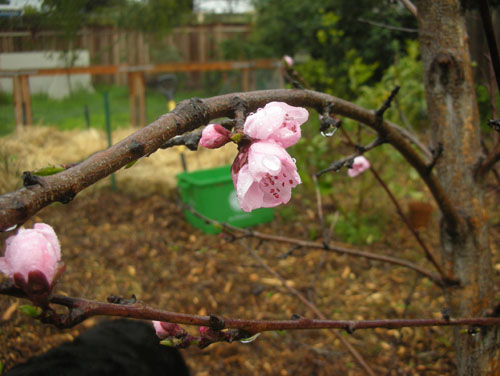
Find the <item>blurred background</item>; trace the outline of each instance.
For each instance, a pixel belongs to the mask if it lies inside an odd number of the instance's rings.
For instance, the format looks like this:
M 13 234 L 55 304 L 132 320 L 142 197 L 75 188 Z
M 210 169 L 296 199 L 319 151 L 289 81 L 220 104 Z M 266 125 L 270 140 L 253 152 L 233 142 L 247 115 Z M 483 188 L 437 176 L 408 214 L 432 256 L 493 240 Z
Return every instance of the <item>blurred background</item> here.
M 7 192 L 21 186 L 20 176 L 25 169 L 37 170 L 48 165 L 77 162 L 158 118 L 186 98 L 212 96 L 232 92 L 290 87 L 282 78 L 283 55 L 292 56 L 296 70 L 312 88 L 352 101 L 367 108 L 378 108 L 397 84 L 402 88 L 385 117 L 418 134 L 425 144 L 427 136 L 427 115 L 423 85 L 416 19 L 400 1 L 359 0 L 355 7 L 347 0 L 161 0 L 0 0 L 0 137 L 0 192 Z M 182 171 L 181 157 L 187 160 L 187 169 L 194 170 L 230 164 L 236 152 L 234 147 L 228 146 L 214 152 L 185 153 L 178 147 L 143 160 L 140 169 L 125 170 L 118 175 L 120 188 L 139 194 L 168 193 L 176 185 L 175 174 Z M 374 183 L 367 177 L 356 189 L 328 173 L 320 181 L 322 193 L 344 192 L 360 198 L 342 203 L 332 196 L 332 205 L 343 210 L 336 227 L 345 240 L 372 241 L 381 238 L 381 214 L 376 212 L 386 204 L 378 201 L 366 203 L 365 194 Z M 494 79 L 479 17 L 474 2 L 464 1 L 482 125 L 488 119 L 497 117 L 499 98 L 494 88 Z M 313 112 L 303 130 L 305 137 L 290 150 L 297 162 L 306 190 L 312 187 L 310 175 L 351 151 L 338 137 L 325 137 L 318 132 L 318 116 Z M 404 200 L 426 200 L 413 169 L 402 177 L 397 168 L 385 168 L 392 163 L 397 165 L 403 161 L 391 148 L 382 148 L 383 152 L 368 154 L 373 164 L 378 165 L 397 197 Z M 343 119 L 343 125 L 360 145 L 369 141 L 373 134 L 352 121 Z M 493 25 L 500 25 L 497 4 L 492 2 Z M 371 208 L 361 220 L 359 215 L 367 204 Z M 156 173 L 163 166 L 168 166 L 169 174 Z
M 279 60 L 284 54 L 294 57 L 298 71 L 312 87 L 375 109 L 395 84 L 401 85 L 403 89 L 392 118 L 415 128 L 425 128 L 425 106 L 418 49 L 416 20 L 399 1 L 361 0 L 353 7 L 349 1 L 339 0 L 302 2 L 297 0 L 115 0 L 0 0 L 0 135 L 8 134 L 19 124 L 52 125 L 64 130 L 91 126 L 104 129 L 105 115 L 102 93 L 109 92 L 112 127 L 143 126 L 169 110 L 166 102 L 196 96 L 204 97 L 231 92 L 276 88 L 284 86 L 279 70 Z M 479 18 L 472 4 L 468 12 L 468 26 L 482 118 L 488 118 L 492 103 L 489 99 L 491 77 L 489 60 Z M 86 72 L 74 71 L 68 76 L 63 69 L 90 67 Z M 14 111 L 15 86 L 19 88 L 18 113 Z M 493 10 L 494 24 L 498 25 L 498 12 Z M 56 69 L 58 75 L 51 75 L 46 69 Z M 131 96 L 136 96 L 136 103 L 132 106 Z
M 23 171 L 76 163 L 157 119 L 184 99 L 243 91 L 290 87 L 282 77 L 283 55 L 293 57 L 295 70 L 313 88 L 373 109 L 379 108 L 397 84 L 402 88 L 384 117 L 412 131 L 427 145 L 427 118 L 416 19 L 400 1 L 360 0 L 22 0 L 0 0 L 0 195 L 21 187 Z M 237 153 L 235 144 L 218 149 L 191 153 L 182 147 L 161 150 L 118 173 L 114 184 L 107 178 L 82 192 L 68 205 L 50 205 L 26 224 L 43 221 L 51 224 L 59 235 L 68 269 L 58 287 L 63 293 L 103 300 L 111 293 L 128 297 L 132 292 L 152 305 L 203 315 L 210 313 L 248 318 L 288 318 L 294 313 L 312 316 L 302 304 L 250 259 L 240 244 L 218 236 L 204 234 L 185 223 L 176 190 L 176 174 L 183 171 L 182 158 L 189 171 L 229 165 Z M 261 256 L 321 309 L 328 318 L 363 319 L 390 317 L 441 317 L 442 296 L 429 281 L 408 276 L 407 270 L 390 266 L 271 243 L 259 246 Z M 217 344 L 204 350 L 190 349 L 184 351 L 194 374 L 285 375 L 359 375 L 360 371 L 339 342 L 322 332 L 269 333 L 250 345 Z M 369 173 L 350 180 L 345 170 L 323 175 L 319 182 L 325 221 L 333 240 L 426 264 L 423 256 L 378 183 Z M 445 328 L 406 329 L 402 331 L 373 330 L 348 336 L 379 374 L 404 375 L 451 375 L 455 371 L 450 329 Z M 295 189 L 290 204 L 275 209 L 273 222 L 258 227 L 262 231 L 321 242 L 312 174 L 354 151 L 338 134 L 328 137 L 320 133 L 318 115 L 312 110 L 308 122 L 302 126 L 303 138 L 287 151 L 295 158 L 303 183 Z M 383 146 L 366 154 L 427 243 L 438 249 L 438 215 L 416 172 L 391 147 Z M 70 338 L 95 321 L 63 332 L 20 315 L 18 298 L 0 301 L 0 362 L 6 368 Z M 496 118 L 500 103 L 475 1 L 464 1 L 480 113 L 485 135 L 492 131 L 484 125 L 487 119 Z M 360 146 L 372 141 L 374 133 L 351 120 L 341 119 L 344 128 Z M 498 183 L 488 180 L 486 196 L 491 208 L 498 208 Z M 495 244 L 499 244 L 500 213 L 490 212 Z M 490 1 L 494 26 L 499 35 L 498 1 Z M 500 273 L 497 247 L 492 244 L 496 272 Z

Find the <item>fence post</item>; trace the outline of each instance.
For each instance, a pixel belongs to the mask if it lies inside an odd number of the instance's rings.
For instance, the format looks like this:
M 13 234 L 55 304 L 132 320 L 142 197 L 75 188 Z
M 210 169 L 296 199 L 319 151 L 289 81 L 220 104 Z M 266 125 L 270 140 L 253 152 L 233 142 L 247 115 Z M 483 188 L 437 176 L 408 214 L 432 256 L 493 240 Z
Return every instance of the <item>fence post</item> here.
M 128 78 L 129 82 L 129 95 L 130 117 L 132 126 L 136 127 L 141 125 L 141 127 L 145 126 L 147 121 L 146 116 L 146 109 L 145 86 L 145 78 L 143 72 L 129 72 Z
M 32 114 L 30 93 L 29 86 L 29 79 L 28 75 L 17 75 L 13 76 L 13 89 L 14 107 L 16 123 L 16 128 L 19 129 L 23 126 L 32 124 Z
M 249 89 L 249 68 L 243 68 L 241 72 L 242 72 L 242 92 L 247 92 Z
M 32 112 L 31 99 L 30 95 L 29 80 L 29 76 L 27 75 L 21 75 L 20 78 L 21 79 L 22 93 L 24 113 L 25 124 L 28 125 L 33 125 Z

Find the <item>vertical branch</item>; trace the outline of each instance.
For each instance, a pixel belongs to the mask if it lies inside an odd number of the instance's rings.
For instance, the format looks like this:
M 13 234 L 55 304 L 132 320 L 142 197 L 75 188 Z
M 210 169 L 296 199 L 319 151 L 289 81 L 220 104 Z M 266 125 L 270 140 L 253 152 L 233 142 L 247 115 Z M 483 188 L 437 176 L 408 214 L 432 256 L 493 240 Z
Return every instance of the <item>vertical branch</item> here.
M 413 227 L 404 213 L 399 203 L 386 184 L 373 167 L 370 167 L 370 170 L 376 179 L 380 184 L 396 208 L 397 212 L 420 246 L 424 252 L 427 258 L 432 264 L 440 275 L 445 281 L 451 281 L 451 278 L 447 277 L 445 273 L 440 265 L 430 251 L 417 231 Z
M 411 13 L 416 17 L 418 16 L 418 11 L 415 5 L 409 0 L 400 0 L 403 4 L 410 12 Z
M 486 39 L 487 39 L 488 47 L 490 52 L 491 60 L 495 74 L 497 87 L 500 92 L 500 58 L 496 42 L 495 34 L 492 22 L 488 4 L 488 0 L 478 0 L 479 9 L 481 17 Z
M 318 216 L 320 223 L 322 231 L 323 245 L 324 243 L 326 248 L 327 247 L 329 243 L 329 233 L 326 227 L 326 225 L 324 219 L 322 204 L 321 194 L 319 188 L 318 180 L 317 176 L 313 173 L 312 177 L 315 187 L 315 191 L 317 204 L 317 208 Z

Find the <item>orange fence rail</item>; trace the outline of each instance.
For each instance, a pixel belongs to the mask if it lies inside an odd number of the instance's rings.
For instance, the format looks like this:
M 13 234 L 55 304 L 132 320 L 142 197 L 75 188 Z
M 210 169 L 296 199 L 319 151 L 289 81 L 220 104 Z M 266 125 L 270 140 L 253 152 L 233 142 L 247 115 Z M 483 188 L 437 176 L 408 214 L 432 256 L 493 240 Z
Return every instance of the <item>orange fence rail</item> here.
M 81 74 L 102 75 L 124 73 L 128 74 L 129 95 L 131 124 L 135 126 L 146 126 L 146 118 L 145 97 L 146 93 L 145 78 L 145 73 L 167 73 L 221 71 L 242 70 L 242 91 L 249 91 L 249 73 L 255 69 L 278 69 L 280 65 L 280 60 L 264 59 L 261 60 L 237 61 L 195 62 L 159 64 L 150 64 L 134 66 L 126 65 L 101 65 L 85 67 L 27 69 L 19 70 L 0 70 L 0 78 L 13 78 L 14 109 L 16 117 L 16 127 L 32 124 L 32 114 L 29 81 L 30 76 L 66 75 Z

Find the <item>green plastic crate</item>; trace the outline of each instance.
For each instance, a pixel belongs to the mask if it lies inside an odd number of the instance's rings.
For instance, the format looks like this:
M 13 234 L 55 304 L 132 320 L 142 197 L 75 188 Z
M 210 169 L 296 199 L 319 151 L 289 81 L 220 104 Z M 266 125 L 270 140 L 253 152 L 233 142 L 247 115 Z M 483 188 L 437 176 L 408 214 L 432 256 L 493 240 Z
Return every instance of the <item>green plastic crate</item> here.
M 238 203 L 230 171 L 230 165 L 217 168 L 177 174 L 178 184 L 183 202 L 192 207 L 198 212 L 209 218 L 239 227 L 247 227 L 271 221 L 273 218 L 273 208 L 267 208 L 256 209 L 249 213 L 242 211 Z M 220 229 L 208 224 L 187 210 L 184 210 L 187 221 L 193 226 L 211 234 L 220 233 Z

